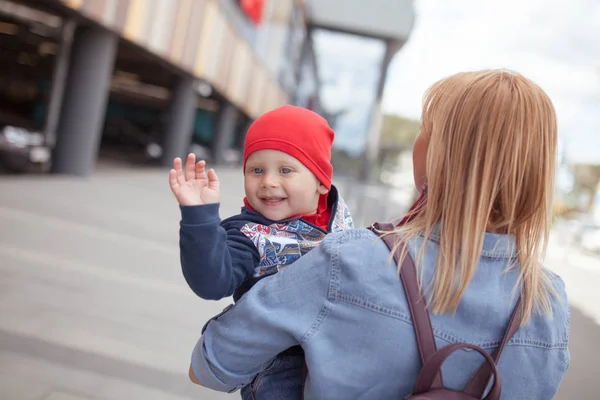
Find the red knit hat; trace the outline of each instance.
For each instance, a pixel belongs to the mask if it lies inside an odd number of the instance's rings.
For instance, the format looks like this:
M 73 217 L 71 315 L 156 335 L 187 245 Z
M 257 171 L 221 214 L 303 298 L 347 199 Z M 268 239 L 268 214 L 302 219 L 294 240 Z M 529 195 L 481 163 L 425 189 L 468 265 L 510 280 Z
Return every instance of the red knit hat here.
M 331 162 L 331 149 L 334 138 L 334 133 L 324 118 L 312 111 L 301 107 L 287 105 L 267 112 L 254 121 L 249 128 L 245 139 L 244 150 L 244 172 L 248 157 L 254 152 L 266 149 L 281 151 L 294 157 L 304 164 L 318 179 L 323 185 L 330 189 L 333 169 Z

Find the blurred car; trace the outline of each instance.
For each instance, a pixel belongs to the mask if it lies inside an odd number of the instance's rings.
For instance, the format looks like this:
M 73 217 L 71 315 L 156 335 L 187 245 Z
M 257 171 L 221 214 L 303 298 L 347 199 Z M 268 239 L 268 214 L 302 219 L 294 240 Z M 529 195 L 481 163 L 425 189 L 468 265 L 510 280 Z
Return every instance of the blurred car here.
M 0 125 L 0 163 L 3 168 L 11 172 L 32 172 L 44 170 L 49 164 L 51 157 L 51 149 L 46 146 L 44 142 L 44 135 L 40 132 L 28 129 L 24 127 L 6 124 L 7 125 Z
M 163 149 L 160 143 L 159 125 L 155 124 L 154 121 L 137 120 L 133 119 L 110 117 L 106 119 L 101 141 L 101 148 L 116 150 L 128 156 L 132 161 L 142 163 L 157 163 L 160 159 L 163 153 Z

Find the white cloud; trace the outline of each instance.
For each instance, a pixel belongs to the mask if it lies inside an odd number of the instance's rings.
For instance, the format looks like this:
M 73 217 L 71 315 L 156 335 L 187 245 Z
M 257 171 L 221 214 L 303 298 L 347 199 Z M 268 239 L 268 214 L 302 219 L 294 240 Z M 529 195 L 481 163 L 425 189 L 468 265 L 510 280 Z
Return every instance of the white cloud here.
M 435 81 L 456 72 L 486 68 L 510 68 L 521 72 L 544 88 L 552 99 L 557 110 L 561 135 L 564 136 L 569 158 L 577 161 L 600 162 L 600 71 L 598 63 L 600 59 L 600 2 L 593 0 L 581 0 L 574 2 L 563 0 L 514 0 L 499 2 L 488 0 L 422 0 L 416 2 L 416 22 L 411 38 L 393 61 L 390 68 L 384 101 L 384 110 L 418 118 L 420 114 L 421 98 L 426 88 Z

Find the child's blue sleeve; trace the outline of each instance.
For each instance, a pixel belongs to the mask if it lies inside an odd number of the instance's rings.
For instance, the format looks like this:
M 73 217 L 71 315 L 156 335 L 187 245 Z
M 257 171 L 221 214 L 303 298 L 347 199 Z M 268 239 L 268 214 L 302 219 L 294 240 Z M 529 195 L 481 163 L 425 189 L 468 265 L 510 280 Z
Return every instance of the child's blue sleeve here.
M 254 268 L 259 262 L 259 254 L 252 241 L 248 238 L 238 229 L 232 227 L 226 230 L 221 225 L 219 214 L 219 203 L 196 206 L 180 206 L 182 217 L 180 225 L 180 257 L 183 274 L 189 286 L 199 297 L 209 300 L 218 300 L 231 295 L 245 280 L 253 275 Z

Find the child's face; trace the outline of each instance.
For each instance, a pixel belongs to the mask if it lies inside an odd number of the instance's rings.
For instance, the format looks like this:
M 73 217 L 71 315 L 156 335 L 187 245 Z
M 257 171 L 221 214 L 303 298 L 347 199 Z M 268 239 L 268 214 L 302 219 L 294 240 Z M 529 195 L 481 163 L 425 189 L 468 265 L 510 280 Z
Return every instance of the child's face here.
M 328 192 L 327 188 L 320 183 L 314 174 L 297 159 L 285 153 L 274 150 L 261 150 L 252 153 L 246 161 L 245 178 L 245 189 L 247 200 L 253 209 L 270 220 L 278 221 L 297 216 L 315 213 L 318 205 L 319 196 Z
M 413 148 L 413 167 L 414 181 L 417 189 L 420 193 L 424 186 L 427 182 L 426 169 L 426 163 L 427 151 L 429 144 L 430 139 L 429 135 L 421 130 L 415 141 Z

